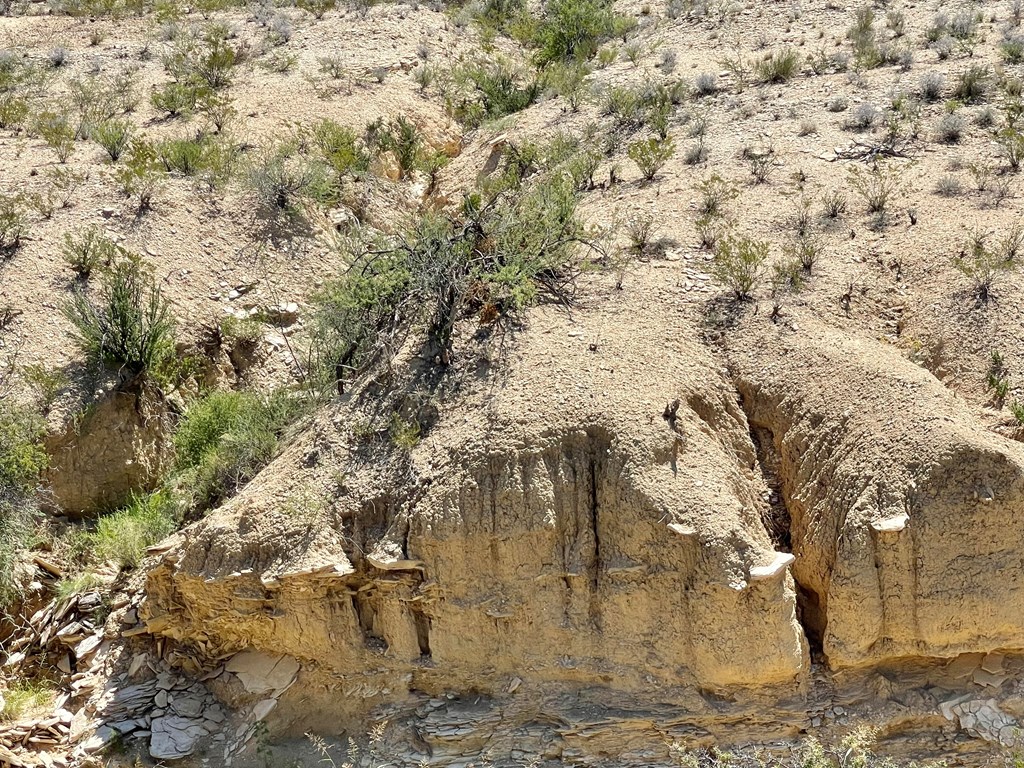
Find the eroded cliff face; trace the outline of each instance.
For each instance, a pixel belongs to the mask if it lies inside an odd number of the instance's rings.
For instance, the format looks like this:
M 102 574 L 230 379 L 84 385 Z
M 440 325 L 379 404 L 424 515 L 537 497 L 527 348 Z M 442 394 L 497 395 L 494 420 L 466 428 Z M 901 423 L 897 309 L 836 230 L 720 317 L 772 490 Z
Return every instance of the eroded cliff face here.
M 935 377 L 876 343 L 821 332 L 795 345 L 772 323 L 751 321 L 716 354 L 699 342 L 664 337 L 652 305 L 632 310 L 633 333 L 598 356 L 559 313 L 538 313 L 529 333 L 546 335 L 544 346 L 516 345 L 500 379 L 467 375 L 455 388 L 459 409 L 443 408 L 425 439 L 408 454 L 353 440 L 344 428 L 358 411 L 357 397 L 341 403 L 242 493 L 213 515 L 175 536 L 149 575 L 142 618 L 149 632 L 172 640 L 211 671 L 219 660 L 246 649 L 297 659 L 300 684 L 281 694 L 268 721 L 276 731 L 354 732 L 384 713 L 450 756 L 536 738 L 537 752 L 568 760 L 632 755 L 642 762 L 667 759 L 670 741 L 726 744 L 794 736 L 838 700 L 863 705 L 894 733 L 944 725 L 941 702 L 974 700 L 941 659 L 976 652 L 974 671 L 993 650 L 1024 647 L 1024 611 L 1014 557 L 1021 539 L 1024 457 L 1020 445 L 983 430 Z M 228 680 L 219 693 L 237 706 L 258 708 Z M 992 733 L 1015 720 L 993 703 Z
M 735 352 L 736 380 L 752 424 L 768 430 L 781 467 L 782 490 L 790 516 L 795 578 L 807 594 L 807 624 L 816 632 L 831 667 L 838 668 L 909 656 L 950 657 L 961 653 L 1020 647 L 1024 636 L 1024 588 L 1019 575 L 1020 544 L 1024 537 L 1024 449 L 982 428 L 963 404 L 932 375 L 885 346 L 815 329 L 812 343 L 796 344 L 774 331 L 734 337 L 735 348 L 773 350 L 771 355 Z

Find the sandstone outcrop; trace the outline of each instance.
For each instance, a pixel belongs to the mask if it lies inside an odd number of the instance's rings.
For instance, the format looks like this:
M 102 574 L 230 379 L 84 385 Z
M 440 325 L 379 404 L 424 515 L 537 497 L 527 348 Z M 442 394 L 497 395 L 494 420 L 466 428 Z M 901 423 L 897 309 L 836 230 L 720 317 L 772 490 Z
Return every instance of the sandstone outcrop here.
M 164 475 L 172 458 L 167 406 L 162 396 L 150 386 L 136 384 L 112 390 L 66 427 L 63 433 L 52 435 L 46 440 L 46 449 L 50 456 L 50 465 L 45 479 L 50 489 L 53 504 L 68 516 L 84 516 L 115 508 L 126 502 L 131 493 L 152 490 Z
M 731 342 L 737 385 L 752 425 L 766 429 L 781 469 L 781 491 L 790 515 L 794 576 L 805 594 L 804 617 L 833 667 L 867 664 L 908 656 L 944 657 L 1024 646 L 1024 585 L 1018 575 L 1021 543 L 1024 539 L 1024 447 L 981 427 L 964 404 L 932 375 L 888 346 L 817 328 L 798 340 L 770 326 L 761 331 L 735 335 Z

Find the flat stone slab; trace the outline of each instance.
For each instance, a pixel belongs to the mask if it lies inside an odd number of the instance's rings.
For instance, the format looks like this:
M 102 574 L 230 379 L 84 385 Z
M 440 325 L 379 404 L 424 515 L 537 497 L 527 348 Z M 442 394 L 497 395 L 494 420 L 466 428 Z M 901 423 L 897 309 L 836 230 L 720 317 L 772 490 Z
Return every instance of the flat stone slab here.
M 268 654 L 253 650 L 249 650 L 237 654 L 226 663 L 226 670 L 235 674 L 248 692 L 258 694 L 267 693 L 272 691 L 283 692 L 295 679 L 300 667 L 299 662 L 290 656 Z
M 179 759 L 192 754 L 199 740 L 209 734 L 208 730 L 202 726 L 202 720 L 181 717 L 176 715 L 169 715 L 161 717 L 154 718 L 151 724 L 150 749 L 150 754 L 154 759 L 170 760 Z

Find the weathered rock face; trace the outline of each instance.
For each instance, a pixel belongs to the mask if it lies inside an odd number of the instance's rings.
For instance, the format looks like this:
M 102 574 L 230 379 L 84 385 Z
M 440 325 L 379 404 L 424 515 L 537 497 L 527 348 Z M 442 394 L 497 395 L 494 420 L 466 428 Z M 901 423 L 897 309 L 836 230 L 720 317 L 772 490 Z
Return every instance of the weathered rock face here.
M 332 424 L 349 422 L 348 405 L 323 420 L 315 453 L 327 458 L 322 469 L 296 470 L 312 452 L 311 444 L 295 444 L 278 462 L 289 471 L 265 473 L 224 508 L 181 534 L 149 575 L 146 618 L 151 631 L 200 647 L 211 657 L 249 648 L 292 656 L 303 662 L 304 694 L 338 684 L 344 694 L 303 717 L 324 717 L 329 728 L 347 721 L 338 714 L 364 715 L 384 701 L 410 702 L 423 692 L 472 690 L 502 698 L 517 689 L 560 699 L 571 691 L 610 690 L 637 702 L 692 696 L 697 689 L 776 689 L 788 696 L 801 687 L 809 662 L 787 555 L 776 550 L 761 521 L 767 489 L 756 468 L 745 417 L 709 352 L 695 341 L 679 341 L 679 353 L 648 361 L 653 330 L 638 324 L 634 343 L 615 352 L 618 364 L 596 367 L 584 344 L 565 333 L 564 318 L 552 313 L 564 363 L 530 374 L 539 362 L 526 357 L 513 363 L 525 376 L 496 396 L 487 389 L 469 393 L 469 406 L 446 412 L 398 471 L 364 460 Z M 321 498 L 337 485 L 329 466 L 346 467 L 344 489 L 326 510 L 295 510 L 302 486 Z M 628 370 L 647 370 L 643 386 L 624 385 L 622 378 Z M 274 715 L 284 720 L 297 710 L 288 692 Z
M 814 344 L 787 345 L 784 335 L 740 336 L 735 344 L 751 352 L 735 355 L 738 386 L 753 425 L 769 430 L 781 467 L 782 491 L 792 520 L 793 574 L 807 594 L 807 623 L 818 633 L 825 655 L 834 668 L 909 656 L 943 657 L 1024 646 L 1024 582 L 1019 575 L 1020 547 L 1024 537 L 1024 452 L 1021 445 L 982 429 L 959 401 L 930 374 L 887 348 L 820 331 Z
M 560 755 L 635 755 L 640 762 L 666 759 L 665 733 L 725 744 L 796 733 L 829 709 L 834 684 L 810 663 L 810 648 L 844 681 L 844 701 L 871 702 L 888 722 L 946 723 L 939 704 L 978 693 L 944 671 L 939 659 L 988 651 L 1024 647 L 1024 598 L 1012 566 L 1024 532 L 1024 454 L 1019 446 L 981 428 L 935 377 L 878 344 L 820 332 L 818 342 L 787 346 L 785 331 L 755 319 L 729 337 L 722 364 L 701 344 L 662 335 L 652 309 L 630 307 L 631 335 L 596 358 L 586 336 L 555 314 L 539 314 L 530 331 L 547 335 L 543 353 L 527 343 L 516 349 L 500 385 L 462 385 L 459 409 L 445 409 L 425 440 L 404 458 L 386 450 L 368 455 L 343 432 L 353 405 L 342 403 L 226 507 L 178 535 L 148 576 L 147 627 L 212 659 L 247 649 L 297 659 L 300 684 L 282 694 L 271 715 L 274 728 L 356 729 L 379 708 L 437 723 L 437 739 L 459 736 L 459 749 L 471 749 L 475 725 L 443 723 L 445 717 L 498 718 L 510 744 L 544 718 L 537 744 Z M 455 715 L 443 696 L 470 692 L 487 712 Z M 985 733 L 999 733 L 1016 714 L 1012 707 L 985 720 Z M 1005 705 L 1005 701 L 959 712 L 965 721 Z
M 50 458 L 50 466 L 45 479 L 52 492 L 52 501 L 61 511 L 71 516 L 83 516 L 114 508 L 124 503 L 132 492 L 152 490 L 164 475 L 172 456 L 165 402 L 159 393 L 147 386 L 134 386 L 124 390 L 114 390 L 88 410 L 78 423 L 69 424 L 64 433 L 50 436 L 45 442 Z

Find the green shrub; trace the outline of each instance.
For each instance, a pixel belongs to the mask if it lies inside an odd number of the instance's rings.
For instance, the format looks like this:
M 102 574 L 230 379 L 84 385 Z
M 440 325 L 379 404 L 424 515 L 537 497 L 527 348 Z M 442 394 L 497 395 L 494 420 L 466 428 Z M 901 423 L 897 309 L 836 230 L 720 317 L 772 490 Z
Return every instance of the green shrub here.
M 954 98 L 967 103 L 974 103 L 982 101 L 988 94 L 991 84 L 991 73 L 988 66 L 972 64 L 959 76 L 954 92 Z
M 0 610 L 5 609 L 20 594 L 15 578 L 15 564 L 20 551 L 26 547 L 31 539 L 35 509 L 34 497 L 38 477 L 47 465 L 47 455 L 41 443 L 45 428 L 38 415 L 9 403 L 0 401 Z
M 768 256 L 769 246 L 767 242 L 755 240 L 746 236 L 727 235 L 717 241 L 714 251 L 714 257 L 711 272 L 715 279 L 733 292 L 738 300 L 748 299 L 752 290 L 758 283 L 762 267 Z
M 24 209 L 24 202 L 21 196 L 0 194 L 0 256 L 10 253 L 18 248 L 27 229 L 27 222 Z
M 21 127 L 28 116 L 29 112 L 29 106 L 27 100 L 17 95 L 0 93 L 0 128 L 5 129 L 12 129 Z
M 515 314 L 541 294 L 563 302 L 571 301 L 578 256 L 577 246 L 586 247 L 591 241 L 576 212 L 577 194 L 574 179 L 565 172 L 536 173 L 543 152 L 526 146 L 527 155 L 511 146 L 505 167 L 482 192 L 468 194 L 458 216 L 427 212 L 411 226 L 383 242 L 356 244 L 343 277 L 329 283 L 317 297 L 315 351 L 322 370 L 340 379 L 390 357 L 396 344 L 416 328 L 429 358 L 447 362 L 454 323 L 467 313 L 479 312 L 484 323 Z M 521 181 L 533 169 L 529 185 Z
M 325 16 L 327 12 L 334 9 L 336 5 L 336 0 L 297 0 L 296 5 L 300 8 L 306 11 L 312 15 L 317 19 L 321 19 Z
M 215 28 L 211 28 L 204 39 L 186 38 L 179 40 L 172 52 L 163 59 L 164 67 L 177 83 L 190 86 L 196 89 L 206 88 L 215 90 L 230 86 L 233 67 L 241 60 L 240 52 L 231 46 Z
M 126 258 L 118 261 L 104 272 L 102 283 L 95 298 L 80 289 L 76 290 L 72 299 L 62 307 L 63 315 L 75 326 L 77 343 L 90 359 L 124 370 L 131 376 L 146 373 L 155 374 L 163 363 L 173 352 L 174 325 L 168 305 L 159 288 L 135 258 Z
M 546 79 L 547 85 L 566 101 L 572 112 L 576 112 L 585 99 L 588 93 L 585 80 L 590 71 L 588 65 L 582 61 L 557 62 L 548 68 Z
M 339 176 L 364 173 L 369 168 L 369 156 L 360 144 L 357 136 L 353 130 L 330 119 L 323 119 L 314 124 L 309 132 L 310 139 L 326 162 Z
M 864 201 L 870 213 L 882 214 L 886 211 L 890 198 L 903 191 L 902 170 L 899 166 L 876 162 L 870 168 L 854 167 L 850 169 L 848 176 L 849 184 Z
M 129 147 L 133 134 L 133 127 L 130 121 L 123 119 L 109 119 L 98 124 L 91 133 L 91 137 L 106 151 L 112 162 L 116 162 Z
M 183 176 L 194 176 L 205 166 L 206 150 L 206 142 L 201 139 L 170 138 L 160 141 L 153 146 L 159 160 L 167 172 L 179 174 Z
M 73 152 L 76 135 L 76 131 L 66 114 L 47 111 L 37 116 L 35 123 L 35 130 L 54 151 L 60 163 L 65 163 Z
M 391 152 L 397 161 L 401 177 L 405 176 L 419 165 L 424 155 L 423 140 L 415 124 L 403 116 L 387 121 L 379 118 L 368 126 L 366 133 L 367 144 L 379 152 Z
M 192 84 L 174 82 L 168 83 L 153 91 L 151 95 L 151 102 L 154 108 L 162 112 L 166 112 L 168 116 L 173 117 L 193 112 L 196 108 L 202 92 L 198 87 Z
M 169 491 L 160 490 L 148 495 L 133 494 L 127 505 L 114 513 L 101 517 L 92 538 L 94 557 L 100 562 L 112 561 L 121 568 L 135 568 L 145 555 L 145 550 L 174 531 L 177 523 L 176 506 Z
M 116 257 L 124 253 L 115 243 L 105 236 L 99 226 L 92 226 L 82 230 L 80 238 L 71 233 L 66 233 L 63 238 L 62 255 L 65 264 L 82 279 L 88 279 L 94 269 L 102 265 L 107 266 L 111 265 Z
M 552 0 L 546 4 L 544 16 L 536 33 L 537 61 L 541 66 L 557 61 L 572 58 L 584 60 L 593 56 L 601 43 L 613 35 L 615 19 L 610 0 Z
M 639 168 L 645 180 L 653 180 L 660 168 L 670 159 L 674 152 L 674 145 L 671 139 L 650 138 L 645 140 L 636 141 L 629 145 L 628 155 Z
M 134 139 L 122 166 L 115 171 L 115 179 L 119 182 L 124 193 L 131 197 L 138 197 L 139 211 L 148 210 L 151 206 L 153 196 L 164 178 L 163 167 L 152 145 L 142 139 Z
M 999 50 L 1002 57 L 1007 63 L 1018 64 L 1024 62 L 1024 36 L 1017 34 L 1008 34 L 999 45 Z
M 774 52 L 756 64 L 756 72 L 759 79 L 766 83 L 782 83 L 787 81 L 799 72 L 801 59 L 798 53 L 791 48 L 787 47 L 779 51 Z
M 175 457 L 181 487 L 191 493 L 195 504 L 204 507 L 215 504 L 231 495 L 252 478 L 274 456 L 284 429 L 305 411 L 305 404 L 292 393 L 280 390 L 265 397 L 252 392 L 214 391 L 192 404 L 186 412 L 174 437 Z
M 1007 126 L 1000 130 L 997 136 L 997 141 L 1012 171 L 1018 171 L 1024 158 L 1024 132 L 1015 127 Z
M 540 84 L 536 77 L 530 77 L 503 59 L 498 58 L 467 63 L 455 68 L 451 76 L 458 89 L 458 95 L 448 95 L 448 110 L 460 121 L 474 128 L 487 120 L 494 120 L 520 111 L 530 106 L 540 93 Z
M 260 206 L 269 211 L 295 212 L 305 200 L 333 201 L 337 191 L 332 188 L 326 163 L 306 156 L 294 143 L 286 142 L 261 153 L 250 162 L 245 170 L 244 181 L 249 190 L 255 195 Z
M 1020 264 L 1010 257 L 1000 248 L 990 248 L 983 234 L 974 234 L 954 260 L 954 266 L 971 281 L 973 291 L 979 305 L 988 303 L 992 297 L 992 288 L 998 275 L 1016 270 Z
M 697 183 L 694 187 L 700 196 L 700 201 L 698 205 L 698 211 L 702 217 L 719 217 L 723 215 L 726 204 L 739 196 L 739 190 L 733 185 L 726 181 L 716 173 Z

